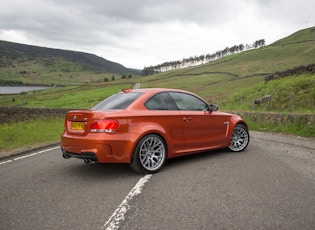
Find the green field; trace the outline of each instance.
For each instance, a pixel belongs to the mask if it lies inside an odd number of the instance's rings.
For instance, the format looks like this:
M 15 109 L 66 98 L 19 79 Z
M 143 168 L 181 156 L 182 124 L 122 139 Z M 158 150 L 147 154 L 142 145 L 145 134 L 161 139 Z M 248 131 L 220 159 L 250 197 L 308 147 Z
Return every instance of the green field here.
M 79 86 L 57 87 L 45 90 L 37 91 L 33 91 L 16 95 L 6 95 L 0 96 L 0 106 L 17 106 L 37 108 L 91 108 L 100 101 L 109 96 L 120 91 L 124 88 L 129 88 L 133 86 L 133 84 L 126 84 L 122 83 L 115 85 L 105 85 L 105 84 L 97 86 Z

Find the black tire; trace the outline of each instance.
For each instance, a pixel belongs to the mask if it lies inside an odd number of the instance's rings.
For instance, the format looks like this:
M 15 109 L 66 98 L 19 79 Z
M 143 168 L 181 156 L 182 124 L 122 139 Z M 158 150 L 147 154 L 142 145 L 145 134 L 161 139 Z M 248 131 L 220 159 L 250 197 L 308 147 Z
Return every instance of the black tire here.
M 150 174 L 158 172 L 164 165 L 167 157 L 167 150 L 166 145 L 163 139 L 159 136 L 155 134 L 150 134 L 145 136 L 138 142 L 134 151 L 131 163 L 131 168 L 139 173 Z
M 230 151 L 237 152 L 243 151 L 248 146 L 250 137 L 249 138 L 249 133 L 247 129 L 244 125 L 239 124 L 237 125 L 236 125 L 233 131 L 231 141 L 230 146 L 228 147 Z

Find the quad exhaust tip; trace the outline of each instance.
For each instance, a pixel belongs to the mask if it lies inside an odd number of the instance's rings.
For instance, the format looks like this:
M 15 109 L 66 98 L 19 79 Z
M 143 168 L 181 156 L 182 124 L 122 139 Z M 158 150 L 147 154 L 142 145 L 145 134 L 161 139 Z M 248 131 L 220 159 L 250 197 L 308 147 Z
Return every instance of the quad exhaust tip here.
M 85 158 L 84 161 L 85 164 L 94 164 L 97 162 L 93 159 Z
M 85 164 L 93 164 L 97 163 L 97 158 L 96 158 L 94 153 L 86 152 L 79 155 L 74 155 L 71 153 L 69 153 L 63 149 L 61 149 L 62 151 L 62 156 L 64 159 L 68 159 L 72 157 L 73 157 L 77 158 L 82 159 L 84 160 Z

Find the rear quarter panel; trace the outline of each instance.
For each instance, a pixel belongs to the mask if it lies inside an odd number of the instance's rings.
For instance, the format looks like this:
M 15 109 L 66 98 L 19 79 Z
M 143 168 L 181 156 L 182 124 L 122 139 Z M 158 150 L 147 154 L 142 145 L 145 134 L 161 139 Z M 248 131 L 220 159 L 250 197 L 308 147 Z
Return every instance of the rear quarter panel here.
M 172 153 L 178 149 L 181 149 L 185 147 L 182 130 L 182 126 L 181 121 L 179 117 L 178 111 L 155 111 L 153 115 L 152 111 L 148 112 L 142 111 L 141 117 L 139 115 L 132 117 L 128 118 L 129 126 L 129 132 L 133 133 L 137 133 L 138 138 L 135 141 L 135 145 L 143 136 L 153 133 L 160 135 L 165 141 L 167 145 L 168 151 L 168 155 L 172 155 Z

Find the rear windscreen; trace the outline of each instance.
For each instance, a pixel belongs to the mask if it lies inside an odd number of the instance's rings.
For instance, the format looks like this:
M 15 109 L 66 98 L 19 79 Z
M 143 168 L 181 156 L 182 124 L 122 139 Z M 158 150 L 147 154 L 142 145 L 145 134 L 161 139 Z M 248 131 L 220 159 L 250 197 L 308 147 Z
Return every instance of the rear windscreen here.
M 136 92 L 130 92 L 128 93 L 121 93 L 115 94 L 107 98 L 92 108 L 92 110 L 98 110 L 117 109 L 124 109 L 126 108 L 139 97 L 142 93 Z

